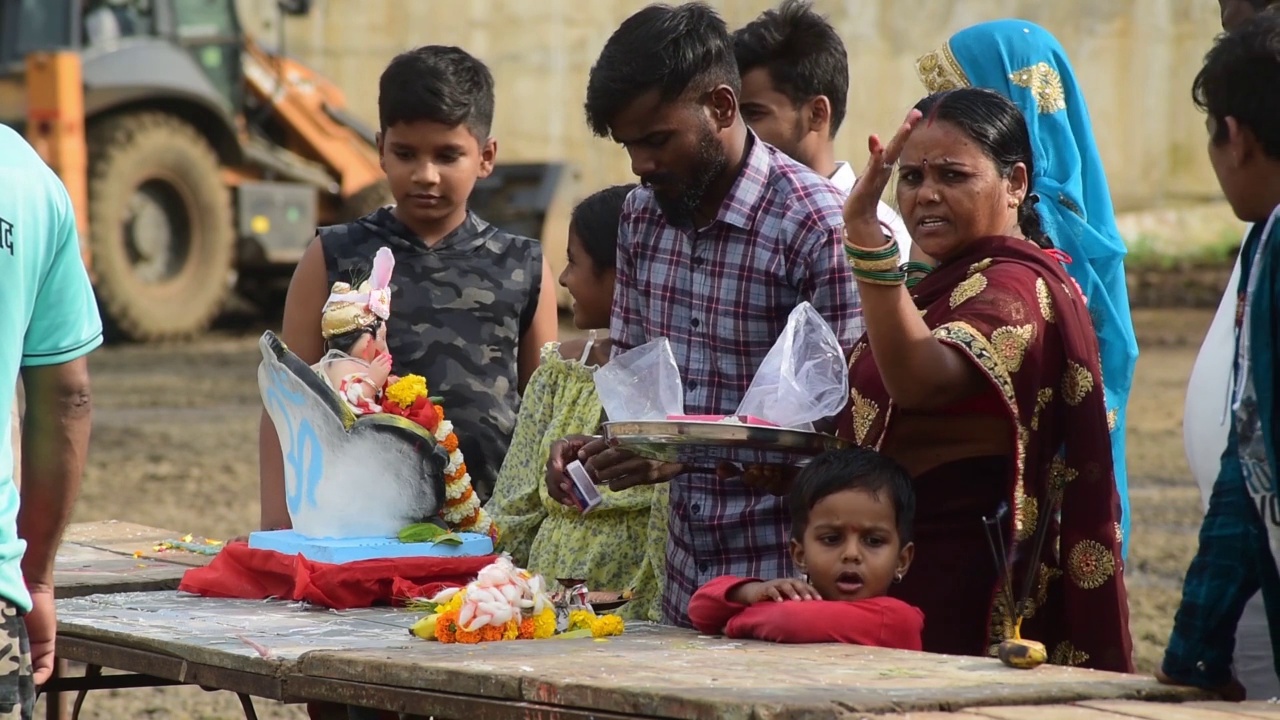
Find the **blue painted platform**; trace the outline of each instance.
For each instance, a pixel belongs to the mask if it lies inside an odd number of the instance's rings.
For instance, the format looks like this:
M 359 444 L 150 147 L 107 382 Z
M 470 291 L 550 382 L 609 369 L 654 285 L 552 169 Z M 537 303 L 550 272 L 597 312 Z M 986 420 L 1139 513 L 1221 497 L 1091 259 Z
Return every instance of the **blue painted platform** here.
M 493 553 L 493 542 L 487 535 L 472 533 L 456 533 L 463 543 L 457 545 L 431 542 L 405 543 L 395 538 L 377 537 L 351 538 L 310 538 L 291 530 L 253 532 L 249 536 L 249 547 L 257 549 L 271 550 L 289 555 L 302 555 L 311 561 L 339 564 L 361 560 L 420 557 L 460 557 L 489 555 Z

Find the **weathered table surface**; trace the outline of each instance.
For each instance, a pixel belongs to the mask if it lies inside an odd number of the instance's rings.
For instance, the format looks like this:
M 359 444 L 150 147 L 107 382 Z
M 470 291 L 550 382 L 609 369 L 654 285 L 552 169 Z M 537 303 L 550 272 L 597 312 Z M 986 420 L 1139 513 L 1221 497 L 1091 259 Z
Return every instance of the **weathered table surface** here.
M 366 609 L 336 612 L 294 603 L 204 598 L 168 591 L 153 591 L 95 595 L 58 600 L 59 655 L 66 659 L 181 683 L 198 685 L 284 701 L 301 699 L 288 696 L 284 686 L 285 677 L 296 670 L 297 660 L 308 651 L 323 648 L 397 648 L 414 642 L 407 629 L 417 618 L 416 614 L 389 609 Z
M 184 573 L 192 567 L 206 565 L 212 556 L 180 550 L 157 550 L 156 546 L 165 541 L 179 540 L 184 533 L 119 521 L 103 521 L 72 524 L 67 529 L 57 555 L 55 569 L 55 587 L 58 598 L 68 598 L 101 593 L 176 589 Z
M 1280 720 L 1280 704 L 1263 701 L 1233 703 L 1216 701 L 1190 702 L 1175 705 L 1133 701 L 1087 701 L 1065 705 L 1033 706 L 978 707 L 952 713 L 932 712 L 874 716 L 877 720 Z
M 388 608 L 335 612 L 284 602 L 206 599 L 168 591 L 91 596 L 59 601 L 59 632 L 73 659 L 282 700 L 327 700 L 433 715 L 438 718 L 576 717 L 717 718 L 842 718 L 974 708 L 971 717 L 1007 717 L 1008 705 L 1065 705 L 1061 713 L 1100 712 L 1097 708 L 1069 703 L 1127 700 L 1176 701 L 1203 699 L 1196 691 L 1160 686 L 1149 678 L 1050 666 L 1030 671 L 1009 670 L 993 660 L 932 655 L 844 645 L 783 645 L 705 637 L 689 631 L 650 625 L 632 625 L 621 638 L 445 645 L 414 639 L 406 630 L 418 615 Z M 1181 705 L 1152 705 L 1165 719 Z

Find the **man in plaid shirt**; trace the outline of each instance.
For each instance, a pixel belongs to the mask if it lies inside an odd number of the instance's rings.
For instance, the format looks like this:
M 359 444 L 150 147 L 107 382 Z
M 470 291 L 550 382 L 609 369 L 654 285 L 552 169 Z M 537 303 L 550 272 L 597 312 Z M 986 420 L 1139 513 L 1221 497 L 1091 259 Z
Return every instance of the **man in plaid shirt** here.
M 585 111 L 593 131 L 624 145 L 643 184 L 628 197 L 620 223 L 617 275 L 610 333 L 618 353 L 664 336 L 670 341 L 684 383 L 686 413 L 724 415 L 735 411 L 763 359 L 782 332 L 792 308 L 807 300 L 827 319 L 847 352 L 863 331 L 856 288 L 842 250 L 842 195 L 831 183 L 760 140 L 744 124 L 737 105 L 740 80 L 729 33 L 722 19 L 704 3 L 689 3 L 677 7 L 651 6 L 628 18 L 610 38 L 590 74 Z M 613 448 L 593 455 L 590 468 L 615 491 L 640 484 L 672 481 L 662 621 L 688 627 L 687 602 L 702 584 L 724 574 L 773 580 L 793 574 L 787 541 L 788 515 L 782 499 L 742 481 L 650 462 Z M 552 453 L 553 472 L 563 454 L 578 448 L 563 442 Z

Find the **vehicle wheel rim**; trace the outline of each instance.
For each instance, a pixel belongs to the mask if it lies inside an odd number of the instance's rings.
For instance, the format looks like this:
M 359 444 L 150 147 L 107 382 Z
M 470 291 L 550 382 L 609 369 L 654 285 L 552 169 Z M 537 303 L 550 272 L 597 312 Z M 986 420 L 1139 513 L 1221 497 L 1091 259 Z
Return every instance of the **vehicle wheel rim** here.
M 148 284 L 163 283 L 179 275 L 185 266 L 190 255 L 193 240 L 190 208 L 186 198 L 172 183 L 159 179 L 150 179 L 139 185 L 130 199 L 123 229 L 128 262 L 136 278 Z

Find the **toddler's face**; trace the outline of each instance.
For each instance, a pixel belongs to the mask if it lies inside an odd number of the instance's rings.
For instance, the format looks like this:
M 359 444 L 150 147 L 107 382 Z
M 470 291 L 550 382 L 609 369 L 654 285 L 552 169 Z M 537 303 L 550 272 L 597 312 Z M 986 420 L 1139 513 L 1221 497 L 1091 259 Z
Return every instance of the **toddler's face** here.
M 885 595 L 896 578 L 905 576 L 915 550 L 912 544 L 902 545 L 897 529 L 895 510 L 886 490 L 881 497 L 860 488 L 835 492 L 821 500 L 810 510 L 808 526 L 801 542 L 792 541 L 793 559 L 808 574 L 810 583 L 825 600 L 859 600 Z

